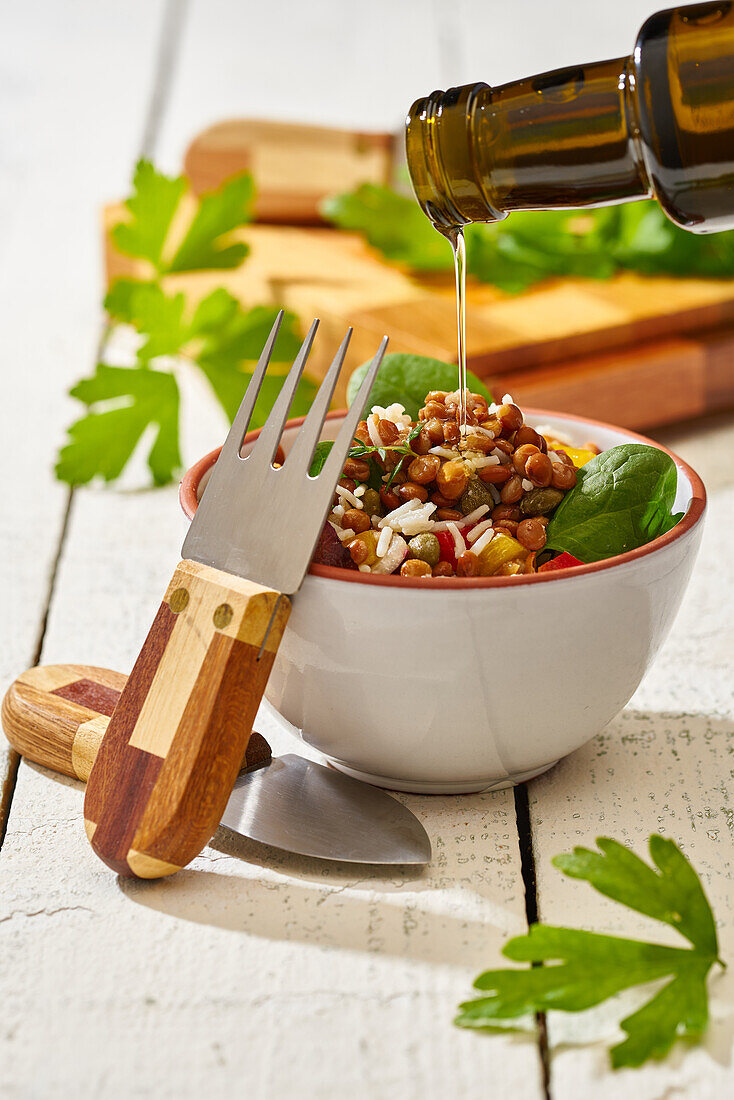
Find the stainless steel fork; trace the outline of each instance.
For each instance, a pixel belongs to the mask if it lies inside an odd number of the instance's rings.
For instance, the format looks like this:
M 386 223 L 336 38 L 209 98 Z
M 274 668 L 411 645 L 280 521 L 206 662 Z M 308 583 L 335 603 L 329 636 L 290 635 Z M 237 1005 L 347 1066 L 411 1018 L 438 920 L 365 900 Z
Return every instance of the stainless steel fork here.
M 118 873 L 151 879 L 175 872 L 201 851 L 218 825 L 245 753 L 253 722 L 290 611 L 290 597 L 301 584 L 332 501 L 334 490 L 387 344 L 384 338 L 318 477 L 308 475 L 311 461 L 347 350 L 351 331 L 346 334 L 284 464 L 276 469 L 272 462 L 319 323 L 314 321 L 254 447 L 245 458 L 240 451 L 279 329 L 281 312 L 271 332 L 185 540 L 183 556 L 110 721 L 89 778 L 85 801 L 85 825 L 94 851 Z

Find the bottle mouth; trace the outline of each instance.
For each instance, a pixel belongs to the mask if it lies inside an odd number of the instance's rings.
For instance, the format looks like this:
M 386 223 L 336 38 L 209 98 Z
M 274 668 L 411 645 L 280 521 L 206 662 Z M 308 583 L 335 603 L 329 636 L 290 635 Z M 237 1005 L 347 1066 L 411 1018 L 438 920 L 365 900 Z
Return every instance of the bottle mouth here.
M 493 206 L 477 172 L 475 150 L 474 117 L 478 98 L 491 99 L 492 90 L 487 84 L 480 83 L 434 92 L 429 96 L 419 99 L 413 104 L 406 119 L 406 158 L 412 185 L 417 199 L 427 216 L 439 231 L 448 234 L 471 222 L 500 220 L 507 215 Z

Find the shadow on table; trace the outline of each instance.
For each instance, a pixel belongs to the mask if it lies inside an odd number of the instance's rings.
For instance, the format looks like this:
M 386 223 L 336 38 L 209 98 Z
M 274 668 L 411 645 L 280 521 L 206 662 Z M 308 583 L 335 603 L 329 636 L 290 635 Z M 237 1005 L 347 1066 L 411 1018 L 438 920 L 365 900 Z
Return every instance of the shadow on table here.
M 181 919 L 272 940 L 285 940 L 455 965 L 485 967 L 509 935 L 525 931 L 523 887 L 519 867 L 512 793 L 463 796 L 459 801 L 441 796 L 411 801 L 432 838 L 433 862 L 426 867 L 347 864 L 299 856 L 255 842 L 222 827 L 194 865 L 165 880 L 147 883 L 118 879 L 120 888 L 134 903 Z
M 498 952 L 507 931 L 522 931 L 519 921 L 497 904 L 494 913 L 478 919 L 476 901 L 466 883 L 451 890 L 449 896 L 440 892 L 416 894 L 414 888 L 421 876 L 414 870 L 393 869 L 386 878 L 385 869 L 368 866 L 335 870 L 320 861 L 291 857 L 237 837 L 223 836 L 221 829 L 212 843 L 213 854 L 204 856 L 209 866 L 228 859 L 229 873 L 197 868 L 184 869 L 171 878 L 148 884 L 119 878 L 120 889 L 137 904 L 177 918 L 269 940 L 288 941 L 453 965 L 482 967 Z M 308 879 L 291 877 L 287 868 L 291 860 L 302 876 L 306 862 L 314 864 Z M 232 871 L 232 855 L 248 861 L 243 865 Z

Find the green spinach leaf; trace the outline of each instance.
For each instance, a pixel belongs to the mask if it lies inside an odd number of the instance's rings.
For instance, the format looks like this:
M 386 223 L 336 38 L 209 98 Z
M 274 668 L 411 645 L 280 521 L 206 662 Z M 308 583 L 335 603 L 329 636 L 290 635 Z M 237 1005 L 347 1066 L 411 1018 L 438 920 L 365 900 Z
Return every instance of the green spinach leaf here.
M 565 497 L 554 513 L 547 528 L 547 547 L 568 552 L 585 563 L 599 561 L 642 546 L 674 526 L 682 516 L 672 514 L 677 484 L 677 470 L 672 460 L 662 449 L 637 443 L 616 446 L 597 456 L 579 470 L 577 484 Z
M 454 391 L 458 386 L 458 369 L 456 365 L 433 358 L 410 354 L 397 353 L 385 355 L 365 407 L 368 411 L 374 405 L 386 407 L 395 402 L 402 404 L 411 419 L 417 420 L 419 409 L 423 406 L 427 392 L 434 390 Z M 370 364 L 365 362 L 352 373 L 347 388 L 347 397 L 349 405 L 353 402 Z M 472 372 L 467 372 L 467 385 L 471 391 L 483 395 L 490 402 L 493 398 L 486 386 Z
M 309 470 L 310 477 L 316 477 L 321 471 L 333 446 L 333 441 L 321 441 L 317 444 Z

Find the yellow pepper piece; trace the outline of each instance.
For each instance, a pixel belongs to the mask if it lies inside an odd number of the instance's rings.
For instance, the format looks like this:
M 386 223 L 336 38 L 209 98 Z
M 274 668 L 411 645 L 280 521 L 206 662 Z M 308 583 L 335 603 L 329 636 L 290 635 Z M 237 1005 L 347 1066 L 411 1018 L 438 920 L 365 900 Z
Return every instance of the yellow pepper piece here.
M 582 448 L 575 448 L 567 444 L 546 436 L 546 438 L 549 450 L 563 450 L 571 458 L 575 468 L 578 469 L 582 467 L 593 458 L 596 457 L 595 452 Z
M 354 539 L 349 541 L 359 541 L 363 543 L 368 551 L 368 555 L 364 563 L 371 567 L 375 565 L 377 561 L 376 550 L 379 534 L 373 528 L 355 535 Z
M 517 560 L 524 563 L 529 553 L 517 540 L 506 534 L 498 532 L 478 556 L 479 566 L 479 576 L 494 576 L 505 563 Z

